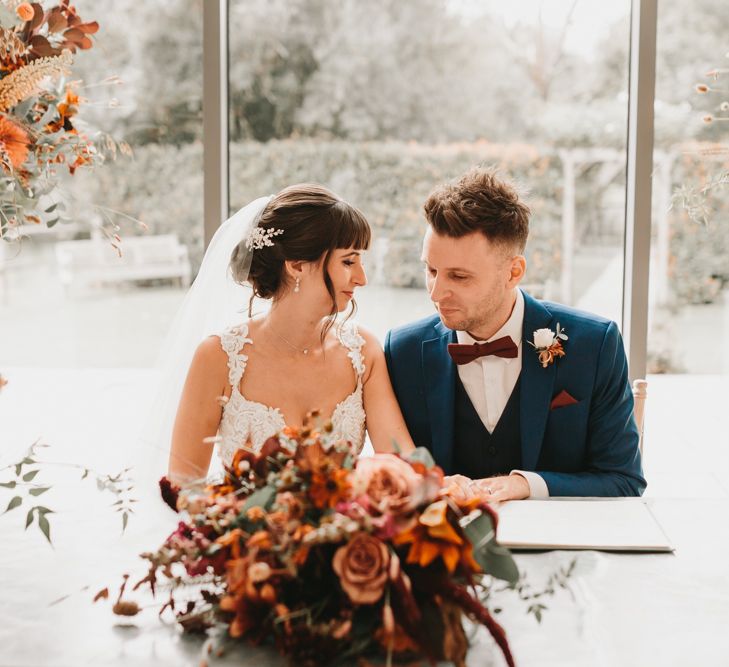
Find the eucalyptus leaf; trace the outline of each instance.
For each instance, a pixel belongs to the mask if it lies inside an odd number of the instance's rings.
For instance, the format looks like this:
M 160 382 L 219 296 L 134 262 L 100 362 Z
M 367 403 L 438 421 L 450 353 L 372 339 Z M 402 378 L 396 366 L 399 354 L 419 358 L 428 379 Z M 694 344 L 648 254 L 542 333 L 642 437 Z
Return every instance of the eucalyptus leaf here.
M 474 512 L 462 521 L 461 525 L 467 537 L 474 547 L 473 556 L 485 573 L 513 584 L 517 582 L 519 578 L 518 569 L 509 550 L 497 543 L 492 519 L 490 515 L 484 512 L 478 513 Z
M 50 525 L 48 519 L 43 515 L 39 515 L 38 522 L 40 530 L 42 531 L 49 543 L 51 543 L 50 532 Z
M 13 115 L 19 118 L 24 118 L 27 114 L 30 109 L 35 102 L 35 97 L 33 96 L 16 105 L 13 111 Z M 3 20 L 3 25 L 7 25 L 6 24 Z
M 48 508 L 41 506 L 37 506 L 37 511 L 38 509 L 39 514 L 46 515 L 44 514 L 54 513 L 54 511 Z
M 427 467 L 425 468 L 431 468 L 435 466 L 434 460 L 429 450 L 424 447 L 418 447 L 406 457 L 408 461 L 421 463 Z
M 37 487 L 39 488 L 34 488 L 29 491 L 30 495 L 36 497 L 41 495 L 47 491 L 52 487 Z
M 28 482 L 32 481 L 35 477 L 38 474 L 39 470 L 32 470 L 23 475 L 23 481 Z
M 12 489 L 16 487 L 18 482 L 14 481 L 9 481 L 11 482 L 6 482 L 0 483 L 0 487 L 2 487 Z
M 40 128 L 44 127 L 54 119 L 57 115 L 57 111 L 55 107 L 51 105 L 46 111 L 40 119 L 35 123 L 35 127 Z
M 122 522 L 123 526 L 122 528 L 123 532 L 126 530 L 128 522 L 128 513 L 124 512 L 122 516 Z
M 32 523 L 34 518 L 34 514 L 35 508 L 31 508 L 28 512 L 26 516 L 26 521 L 25 528 L 27 531 L 27 529 Z
M 22 504 L 22 500 L 23 500 L 21 496 L 14 496 L 10 501 L 5 511 L 6 512 L 8 512 L 16 508 Z
M 272 504 L 276 493 L 276 488 L 271 485 L 266 485 L 253 493 L 246 501 L 241 511 L 243 515 L 250 509 L 254 507 L 260 507 L 267 511 Z

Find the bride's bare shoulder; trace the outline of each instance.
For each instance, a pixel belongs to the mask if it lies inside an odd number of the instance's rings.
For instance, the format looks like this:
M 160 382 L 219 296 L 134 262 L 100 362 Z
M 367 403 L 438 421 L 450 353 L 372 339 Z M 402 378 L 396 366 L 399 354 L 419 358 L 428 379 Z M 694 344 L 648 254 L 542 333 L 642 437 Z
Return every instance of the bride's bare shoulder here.
M 227 368 L 228 356 L 222 345 L 220 335 L 211 335 L 204 339 L 197 347 L 193 360 L 193 364 L 206 366 L 212 371 L 216 371 L 225 372 Z

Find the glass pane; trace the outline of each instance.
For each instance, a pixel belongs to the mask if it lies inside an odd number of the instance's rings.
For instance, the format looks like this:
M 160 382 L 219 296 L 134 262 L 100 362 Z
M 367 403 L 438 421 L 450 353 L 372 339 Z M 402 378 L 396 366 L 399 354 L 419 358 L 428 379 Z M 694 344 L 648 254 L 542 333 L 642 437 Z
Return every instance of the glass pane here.
M 690 5 L 673 0 L 667 0 L 659 4 L 656 95 L 656 133 L 654 157 L 654 198 L 650 285 L 649 373 L 729 374 L 729 360 L 721 348 L 729 338 L 729 224 L 729 189 L 720 184 L 729 182 L 729 58 L 726 38 L 729 22 L 725 4 L 716 0 L 700 0 Z M 700 191 L 713 184 L 704 195 Z
M 234 210 L 254 198 L 307 179 L 323 183 L 360 208 L 372 223 L 376 236 L 367 260 L 370 284 L 361 294 L 359 319 L 381 335 L 390 327 L 434 311 L 425 294 L 419 256 L 424 224 L 421 205 L 432 188 L 480 162 L 497 165 L 504 177 L 520 183 L 533 210 L 526 285 L 536 296 L 559 300 L 620 320 L 622 296 L 629 15 L 629 1 L 606 3 L 595 0 L 514 3 L 425 0 L 416 3 L 360 2 L 233 0 L 230 4 L 231 205 Z
M 79 0 L 73 4 L 84 21 L 98 21 L 100 29 L 93 37 L 93 49 L 75 54 L 70 86 L 82 98 L 75 119 L 77 129 L 104 146 L 107 142 L 95 132 L 102 129 L 118 142 L 116 159 L 90 171 L 82 167 L 63 179 L 63 196 L 72 221 L 49 229 L 42 225 L 22 229 L 23 241 L 9 244 L 0 241 L 0 317 L 3 343 L 0 347 L 0 366 L 81 367 L 152 366 L 167 327 L 202 254 L 202 149 L 201 138 L 202 62 L 202 3 L 197 0 L 134 2 L 127 0 Z M 126 143 L 131 147 L 132 157 L 121 152 Z M 115 232 L 122 238 L 120 243 L 111 237 Z M 121 258 L 111 244 L 119 245 Z

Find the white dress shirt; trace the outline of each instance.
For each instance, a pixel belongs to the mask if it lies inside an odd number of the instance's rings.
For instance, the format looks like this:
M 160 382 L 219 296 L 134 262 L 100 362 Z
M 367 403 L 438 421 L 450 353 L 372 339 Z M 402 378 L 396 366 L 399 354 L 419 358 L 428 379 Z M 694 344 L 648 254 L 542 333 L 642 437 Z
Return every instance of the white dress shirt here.
M 467 394 L 486 429 L 492 434 L 505 408 L 520 375 L 522 364 L 522 336 L 524 313 L 524 298 L 522 292 L 517 288 L 515 303 L 510 316 L 506 323 L 487 341 L 476 340 L 465 331 L 457 331 L 457 341 L 461 344 L 468 344 L 489 342 L 508 335 L 517 346 L 517 358 L 504 358 L 493 355 L 482 357 L 471 362 L 457 366 L 459 376 Z M 550 496 L 544 479 L 538 474 L 530 471 L 513 470 L 510 474 L 521 474 L 527 481 L 530 488 L 530 498 L 545 498 Z

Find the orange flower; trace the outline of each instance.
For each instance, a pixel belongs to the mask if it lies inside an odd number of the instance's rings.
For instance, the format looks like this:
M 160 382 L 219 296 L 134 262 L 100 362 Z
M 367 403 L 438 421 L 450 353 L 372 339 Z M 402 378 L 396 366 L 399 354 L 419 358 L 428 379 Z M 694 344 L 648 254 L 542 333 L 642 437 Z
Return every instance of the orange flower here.
M 272 541 L 269 532 L 261 530 L 253 534 L 246 543 L 246 545 L 249 549 L 256 548 L 267 550 L 272 549 Z
M 259 506 L 255 506 L 250 508 L 246 511 L 246 516 L 249 521 L 254 522 L 259 522 L 263 520 L 266 515 L 263 509 Z
M 65 99 L 56 106 L 60 117 L 46 126 L 47 131 L 52 132 L 57 132 L 63 130 L 72 134 L 79 134 L 72 124 L 70 118 L 77 114 L 78 110 L 78 105 L 83 101 L 69 86 L 66 90 Z
M 236 528 L 226 533 L 225 533 L 216 539 L 215 543 L 225 547 L 231 547 L 231 552 L 233 559 L 241 557 L 241 543 L 245 535 L 245 534 L 240 528 Z
M 17 169 L 27 160 L 29 152 L 29 146 L 30 140 L 26 131 L 20 126 L 6 117 L 0 117 L 0 151 L 5 154 L 13 168 Z M 8 166 L 3 162 L 3 166 L 9 171 Z
M 558 340 L 547 349 L 539 351 L 538 357 L 541 364 L 545 368 L 553 362 L 554 358 L 565 356 L 565 352 L 559 340 Z
M 24 21 L 31 21 L 34 15 L 34 10 L 30 3 L 24 2 L 17 7 L 16 12 L 19 18 Z
M 335 507 L 338 502 L 346 500 L 351 485 L 349 481 L 349 471 L 345 469 L 340 469 L 334 471 L 328 475 L 320 472 L 315 472 L 312 476 L 309 494 L 314 504 L 317 508 L 322 509 L 327 507 L 331 508 Z
M 444 499 L 431 504 L 423 513 L 414 527 L 394 537 L 395 545 L 407 544 L 411 545 L 406 562 L 426 567 L 440 556 L 449 573 L 453 572 L 460 562 L 467 570 L 475 572 L 481 571 L 480 565 L 472 557 L 472 545 L 459 535 L 448 520 L 447 514 L 448 506 Z
M 62 116 L 69 117 L 77 113 L 77 107 L 81 101 L 81 99 L 71 88 L 67 88 L 66 92 L 65 101 L 59 104 L 57 108 L 59 112 Z
M 306 545 L 300 545 L 293 554 L 293 563 L 296 565 L 302 566 L 306 563 L 310 550 L 310 546 Z M 302 524 L 297 527 L 293 535 L 293 540 L 297 543 L 301 544 L 305 536 L 309 533 L 314 530 L 313 526 L 306 524 Z

